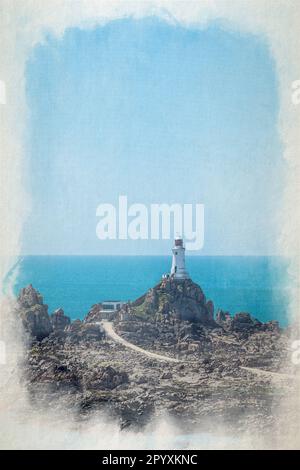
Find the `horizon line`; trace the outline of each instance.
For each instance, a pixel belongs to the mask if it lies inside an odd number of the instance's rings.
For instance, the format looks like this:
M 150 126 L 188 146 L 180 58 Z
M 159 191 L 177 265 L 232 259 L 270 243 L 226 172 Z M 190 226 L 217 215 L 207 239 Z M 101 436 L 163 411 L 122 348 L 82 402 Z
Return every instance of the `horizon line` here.
M 36 256 L 55 257 L 71 257 L 69 256 L 76 257 L 159 257 L 163 256 L 168 257 L 172 254 L 110 254 L 112 253 L 106 254 L 85 254 L 75 253 L 77 254 L 71 253 L 73 254 L 18 254 L 12 256 L 23 257 L 27 257 L 31 256 L 32 257 Z M 264 254 L 189 254 L 189 252 L 186 252 L 186 257 L 237 257 L 291 257 L 288 255 L 278 253 Z

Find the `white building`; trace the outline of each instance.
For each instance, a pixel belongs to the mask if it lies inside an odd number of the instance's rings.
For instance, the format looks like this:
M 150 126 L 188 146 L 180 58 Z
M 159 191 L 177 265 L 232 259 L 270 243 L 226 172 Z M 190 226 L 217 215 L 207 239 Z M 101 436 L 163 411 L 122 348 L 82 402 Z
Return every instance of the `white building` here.
M 176 238 L 174 243 L 174 247 L 172 249 L 173 256 L 172 259 L 171 276 L 176 279 L 189 279 L 189 275 L 185 267 L 185 249 L 183 245 L 183 240 L 180 238 Z
M 126 302 L 119 301 L 115 300 L 109 300 L 101 303 L 101 308 L 100 313 L 102 318 L 110 319 L 108 318 L 112 317 L 110 316 L 120 310 L 122 307 Z

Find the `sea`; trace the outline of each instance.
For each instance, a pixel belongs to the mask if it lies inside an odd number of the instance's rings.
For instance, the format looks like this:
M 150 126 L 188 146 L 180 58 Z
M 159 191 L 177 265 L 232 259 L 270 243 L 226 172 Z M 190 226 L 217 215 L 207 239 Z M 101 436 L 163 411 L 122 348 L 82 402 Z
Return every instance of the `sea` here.
M 73 319 L 83 319 L 93 304 L 108 300 L 132 301 L 158 283 L 162 275 L 170 271 L 171 256 L 26 256 L 19 259 L 14 269 L 17 273 L 14 289 L 16 296 L 22 287 L 32 284 L 41 294 L 51 313 L 60 306 L 64 312 Z M 289 276 L 289 260 L 281 257 L 197 256 L 186 257 L 187 269 L 193 281 L 199 284 L 207 298 L 212 300 L 216 310 L 220 308 L 233 314 L 240 312 L 248 312 L 256 318 L 262 321 L 277 320 L 282 326 L 286 326 L 289 320 L 290 302 L 294 287 Z M 13 275 L 11 271 L 7 279 Z

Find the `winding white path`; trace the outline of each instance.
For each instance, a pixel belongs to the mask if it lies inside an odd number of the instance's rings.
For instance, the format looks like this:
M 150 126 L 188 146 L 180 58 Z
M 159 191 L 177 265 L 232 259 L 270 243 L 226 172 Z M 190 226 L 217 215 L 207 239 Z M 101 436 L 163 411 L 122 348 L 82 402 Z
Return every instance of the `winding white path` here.
M 104 329 L 107 335 L 113 340 L 134 351 L 142 354 L 150 358 L 160 361 L 176 363 L 181 362 L 180 360 L 171 357 L 165 356 L 148 351 L 140 347 L 129 342 L 120 336 L 114 331 L 112 323 L 106 320 L 102 320 L 100 323 Z
M 108 337 L 110 337 L 113 341 L 117 342 L 130 349 L 136 352 L 144 355 L 150 358 L 160 361 L 175 363 L 184 362 L 178 359 L 162 355 L 148 351 L 126 340 L 120 336 L 114 331 L 112 323 L 106 320 L 101 321 L 96 323 L 102 325 Z M 254 374 L 268 376 L 277 379 L 291 378 L 295 379 L 296 377 L 291 375 L 275 372 L 265 370 L 257 368 L 242 366 L 239 367 L 242 369 L 254 373 Z
M 294 375 L 277 372 L 270 371 L 262 369 L 252 367 L 240 366 L 240 370 L 241 369 L 248 371 L 249 371 L 258 375 L 265 376 L 269 376 L 275 379 L 291 379 L 296 380 L 298 376 Z

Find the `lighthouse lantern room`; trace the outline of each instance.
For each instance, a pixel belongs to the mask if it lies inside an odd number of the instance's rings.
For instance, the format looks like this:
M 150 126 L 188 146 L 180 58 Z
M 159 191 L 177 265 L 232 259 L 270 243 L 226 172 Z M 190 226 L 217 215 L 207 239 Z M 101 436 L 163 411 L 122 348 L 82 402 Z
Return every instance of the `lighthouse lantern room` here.
M 189 275 L 185 267 L 185 247 L 183 246 L 183 242 L 182 238 L 176 238 L 174 243 L 174 247 L 172 249 L 173 255 L 172 259 L 171 276 L 176 279 L 181 280 L 185 279 L 189 279 Z

